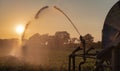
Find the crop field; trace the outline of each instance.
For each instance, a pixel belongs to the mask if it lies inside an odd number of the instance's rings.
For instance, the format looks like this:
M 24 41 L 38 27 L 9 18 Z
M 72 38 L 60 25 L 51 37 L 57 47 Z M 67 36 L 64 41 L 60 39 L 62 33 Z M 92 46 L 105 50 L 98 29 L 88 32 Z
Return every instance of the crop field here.
M 63 48 L 65 49 L 61 48 L 57 48 L 59 49 L 52 49 L 48 56 L 46 57 L 48 57 L 48 61 L 45 62 L 49 62 L 48 63 L 44 65 L 38 64 L 40 65 L 34 65 L 30 63 L 25 62 L 16 58 L 12 56 L 1 57 L 0 60 L 0 71 L 68 71 L 68 57 L 75 48 Z M 82 67 L 82 71 L 89 71 L 87 70 L 91 71 L 93 70 L 95 62 L 96 61 L 92 59 L 88 59 L 86 65 L 85 63 Z M 76 57 L 76 71 L 78 71 L 78 66 L 79 64 L 82 60 L 82 58 L 78 57 Z M 82 51 L 78 52 L 78 53 L 82 53 L 80 52 Z

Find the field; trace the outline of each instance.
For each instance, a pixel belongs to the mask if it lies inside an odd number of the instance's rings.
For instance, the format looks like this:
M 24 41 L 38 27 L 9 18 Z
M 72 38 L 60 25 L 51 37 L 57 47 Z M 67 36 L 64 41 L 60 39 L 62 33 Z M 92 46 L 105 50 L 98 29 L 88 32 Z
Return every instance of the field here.
M 25 62 L 16 58 L 12 56 L 1 57 L 0 60 L 0 71 L 68 71 L 68 57 L 75 48 L 63 48 L 65 49 L 61 48 L 56 48 L 58 49 L 52 49 L 51 52 L 48 57 L 48 64 L 44 65 L 34 65 L 30 63 Z M 92 71 L 94 67 L 94 63 L 92 63 L 96 61 L 95 60 L 89 59 L 86 64 L 85 63 L 82 67 L 82 71 Z M 76 60 L 76 71 L 78 71 L 78 65 L 82 60 L 81 58 L 77 57 Z M 77 52 L 80 53 L 82 52 Z

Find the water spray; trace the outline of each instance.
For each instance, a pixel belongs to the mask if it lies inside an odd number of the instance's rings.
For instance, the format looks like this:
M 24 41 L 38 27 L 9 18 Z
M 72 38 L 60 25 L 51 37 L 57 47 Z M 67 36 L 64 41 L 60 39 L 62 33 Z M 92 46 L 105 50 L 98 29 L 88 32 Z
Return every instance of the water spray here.
M 72 21 L 61 9 L 56 6 L 53 7 L 60 12 L 67 18 L 74 28 L 79 35 L 80 35 L 80 33 L 77 28 Z
M 81 68 L 81 65 L 83 65 L 86 62 L 86 57 L 85 56 L 86 56 L 86 43 L 85 43 L 85 39 L 82 37 L 82 35 L 80 35 L 80 33 L 77 28 L 74 24 L 71 19 L 67 16 L 67 14 L 64 13 L 60 8 L 57 7 L 57 6 L 54 6 L 54 8 L 61 12 L 70 22 L 76 31 L 79 35 L 80 36 L 80 40 L 83 46 L 83 61 L 79 64 L 79 68 Z M 72 56 L 72 59 L 73 59 L 73 71 L 75 71 L 75 57 L 74 56 Z M 69 71 L 70 71 L 70 68 L 71 68 L 69 63 Z M 71 59 L 69 59 L 69 62 L 71 63 L 70 61 L 71 61 Z M 80 47 L 77 48 L 77 49 L 79 48 L 80 49 Z M 78 69 L 81 70 L 81 69 Z M 73 51 L 74 52 L 74 51 Z M 74 53 L 73 53 L 74 54 Z M 71 57 L 70 57 L 71 58 Z
M 50 7 L 46 6 L 45 6 L 41 8 L 37 13 L 34 18 L 37 19 L 39 18 L 39 14 L 44 10 Z
M 39 18 L 39 14 L 44 10 L 48 8 L 48 6 L 45 6 L 41 8 L 36 14 L 34 18 L 35 19 L 30 20 L 25 26 L 25 29 L 22 35 L 22 43 L 24 40 L 24 38 L 27 30 L 32 21 L 38 19 Z
M 56 6 L 52 7 L 57 10 L 63 14 L 69 21 L 72 25 L 78 34 L 81 36 L 80 33 L 77 28 L 72 21 L 61 9 Z M 39 14 L 44 10 L 48 8 L 49 8 L 49 6 L 45 6 L 41 8 L 36 14 L 34 18 L 35 20 L 39 18 Z M 31 22 L 30 20 L 26 25 L 25 28 L 24 32 L 22 36 L 22 41 L 24 39 L 25 33 L 28 27 Z
M 25 26 L 24 32 L 23 33 L 21 37 L 21 40 L 22 44 L 21 42 L 22 52 L 24 54 L 26 51 L 26 41 L 25 36 L 26 32 L 29 27 L 29 26 L 32 22 L 33 21 L 39 18 L 39 14 L 44 10 L 48 8 L 48 6 L 46 6 L 42 7 L 36 14 L 35 17 L 28 22 L 27 23 Z M 24 56 L 23 56 L 23 60 L 25 60 Z
M 74 28 L 79 35 L 80 36 L 80 40 L 83 46 L 83 54 L 84 52 L 83 56 L 83 60 L 82 64 L 84 64 L 86 61 L 86 57 L 85 59 L 86 52 L 85 54 L 86 47 L 84 38 L 83 38 L 75 25 L 72 21 L 67 15 L 66 13 L 61 10 L 61 9 L 56 6 L 53 6 L 53 8 L 57 10 L 63 14 L 68 20 Z M 24 40 L 26 32 L 28 28 L 32 21 L 33 20 L 37 20 L 39 18 L 39 14 L 40 14 L 45 10 L 49 8 L 49 6 L 45 6 L 43 7 L 36 13 L 35 17 L 26 24 L 25 29 L 22 36 L 22 47 L 25 47 L 25 41 Z

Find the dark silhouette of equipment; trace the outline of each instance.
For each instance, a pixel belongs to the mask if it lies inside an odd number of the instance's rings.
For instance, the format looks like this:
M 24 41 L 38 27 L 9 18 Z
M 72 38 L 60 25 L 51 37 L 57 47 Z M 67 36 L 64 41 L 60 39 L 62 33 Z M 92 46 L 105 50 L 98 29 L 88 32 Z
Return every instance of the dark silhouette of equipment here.
M 119 22 L 120 14 L 120 1 L 118 1 L 111 9 L 108 14 L 104 23 L 104 26 L 102 32 L 102 44 L 103 50 L 98 52 L 97 50 L 96 53 L 90 54 L 89 52 L 94 49 L 95 49 L 94 46 L 93 46 L 87 50 L 86 49 L 86 45 L 85 40 L 84 38 L 80 36 L 80 39 L 83 46 L 81 47 L 83 48 L 77 47 L 79 48 L 75 48 L 77 49 L 73 51 L 72 54 L 69 55 L 69 65 L 68 70 L 71 71 L 76 71 L 75 64 L 75 59 L 76 57 L 80 57 L 84 60 L 81 62 L 80 61 L 79 67 L 79 71 L 80 71 L 82 70 L 81 66 L 86 63 L 87 59 L 90 58 L 94 59 L 96 60 L 95 65 L 95 69 L 94 67 L 93 71 L 105 71 L 105 68 L 109 68 L 109 70 L 114 71 L 120 71 L 120 55 L 119 57 L 120 53 L 120 20 Z M 76 54 L 77 51 L 79 51 L 81 50 L 84 52 L 81 54 Z
M 104 71 L 105 67 L 106 68 L 112 69 L 111 66 L 110 56 L 108 52 L 109 51 L 110 52 L 111 51 L 113 47 L 105 49 L 104 48 L 101 52 L 97 51 L 94 53 L 89 53 L 90 51 L 95 49 L 94 46 L 92 46 L 88 49 L 86 49 L 86 44 L 84 39 L 81 35 L 80 37 L 81 43 L 82 43 L 82 47 L 77 47 L 69 56 L 69 62 L 68 71 L 76 71 L 76 67 L 75 69 L 76 63 L 75 64 L 76 60 L 76 57 L 79 57 L 83 59 L 83 61 L 79 63 L 79 71 L 83 70 L 82 69 L 82 65 L 86 63 L 87 59 L 93 59 L 97 62 L 95 62 L 95 67 L 94 71 Z M 83 51 L 83 53 L 81 54 L 77 54 L 75 53 L 79 51 Z M 105 63 L 107 64 L 104 64 Z

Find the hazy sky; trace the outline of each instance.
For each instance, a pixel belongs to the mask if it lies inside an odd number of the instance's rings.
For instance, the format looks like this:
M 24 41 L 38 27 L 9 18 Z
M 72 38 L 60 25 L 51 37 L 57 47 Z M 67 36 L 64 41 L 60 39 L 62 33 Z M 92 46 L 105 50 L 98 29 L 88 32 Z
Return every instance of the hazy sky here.
M 15 28 L 18 24 L 22 24 L 24 25 L 31 19 L 32 19 L 39 9 L 43 7 L 44 6 L 49 5 L 47 6 L 52 6 L 56 5 L 57 6 L 65 12 L 72 20 L 79 30 L 81 34 L 81 35 L 85 35 L 85 34 L 89 33 L 93 35 L 95 39 L 95 41 L 101 40 L 101 35 L 102 29 L 104 22 L 106 16 L 111 7 L 119 0 L 0 0 L 0 38 L 7 38 L 12 37 L 12 38 L 17 36 L 19 35 L 15 33 Z M 47 12 L 47 11 L 44 12 L 47 13 L 43 16 L 44 20 L 43 22 L 46 23 L 53 23 L 56 25 L 55 23 L 62 24 L 64 28 L 68 27 L 67 28 L 71 29 L 71 27 L 69 27 L 63 24 L 65 24 L 70 25 L 68 21 L 64 21 L 67 20 L 61 15 L 63 14 L 56 15 L 59 13 L 51 13 L 51 11 Z M 50 26 L 54 26 L 55 25 L 47 24 Z M 77 31 L 73 30 L 72 32 L 76 32 Z M 75 33 L 74 35 L 78 35 L 79 34 Z M 56 20 L 53 22 L 53 20 L 54 18 Z M 48 28 L 50 27 L 46 27 L 44 28 Z M 39 24 L 38 26 L 40 26 Z

